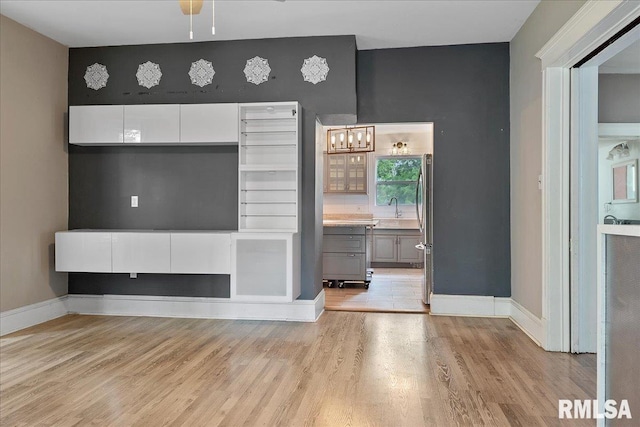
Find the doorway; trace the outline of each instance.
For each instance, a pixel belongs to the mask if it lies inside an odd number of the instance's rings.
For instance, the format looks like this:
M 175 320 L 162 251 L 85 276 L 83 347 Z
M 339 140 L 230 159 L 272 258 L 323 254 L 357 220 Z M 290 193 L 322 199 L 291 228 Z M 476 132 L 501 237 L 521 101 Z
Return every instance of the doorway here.
M 636 27 L 621 37 L 585 63 L 571 70 L 572 110 L 571 160 L 570 255 L 571 323 L 571 353 L 595 353 L 597 345 L 597 225 L 606 223 L 627 224 L 640 223 L 640 206 L 637 195 L 637 166 L 640 139 L 640 27 Z
M 433 123 L 392 123 L 388 124 L 375 124 L 375 150 L 362 155 L 348 154 L 344 160 L 333 154 L 323 153 L 323 222 L 324 228 L 323 261 L 323 273 L 326 310 L 428 313 L 429 290 L 425 291 L 432 264 L 424 255 L 432 253 L 421 248 L 431 243 L 430 227 L 421 229 L 420 224 L 425 224 L 425 215 L 430 197 L 422 198 L 425 167 L 430 169 L 432 157 L 426 158 L 433 155 Z M 353 263 L 344 260 L 366 258 L 367 277 L 362 280 L 343 278 L 334 270 Z M 346 253 L 340 244 L 341 239 L 350 239 L 351 246 L 361 248 L 358 253 Z M 342 224 L 353 230 L 354 236 L 344 238 L 342 230 L 337 231 L 333 228 Z M 338 126 L 326 127 L 316 135 L 326 147 L 327 131 Z M 353 221 L 371 222 L 359 232 Z M 362 169 L 364 164 L 363 185 L 357 185 L 358 174 Z M 359 166 L 351 171 L 349 161 Z M 426 220 L 428 227 L 432 216 L 428 214 Z
M 545 350 L 571 352 L 570 245 L 570 179 L 571 172 L 570 163 L 571 135 L 575 135 L 575 111 L 572 107 L 572 97 L 580 92 L 571 90 L 571 68 L 609 40 L 637 23 L 640 12 L 640 4 L 629 2 L 602 2 L 590 0 L 544 45 L 536 55 L 541 61 L 542 78 L 543 132 L 542 139 L 543 145 L 542 172 L 540 185 L 542 190 L 542 315 L 541 322 L 543 328 L 540 341 Z

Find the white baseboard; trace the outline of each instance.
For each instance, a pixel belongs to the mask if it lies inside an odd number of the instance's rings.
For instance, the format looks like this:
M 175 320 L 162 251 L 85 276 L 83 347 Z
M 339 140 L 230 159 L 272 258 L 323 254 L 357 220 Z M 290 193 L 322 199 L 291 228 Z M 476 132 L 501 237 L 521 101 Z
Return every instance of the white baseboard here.
M 246 302 L 234 301 L 222 298 L 185 297 L 119 295 L 80 295 L 74 294 L 68 296 L 68 307 L 70 313 L 97 315 L 139 316 L 220 319 L 269 320 L 315 322 L 324 310 L 325 295 L 323 289 L 314 300 L 297 300 L 291 303 Z
M 431 299 L 430 311 L 431 315 L 453 316 L 486 317 L 505 317 L 511 320 L 537 344 L 544 348 L 545 338 L 544 320 L 537 317 L 511 298 L 507 298 L 487 296 L 452 295 L 432 294 Z
M 537 317 L 517 302 L 511 299 L 511 310 L 510 319 L 534 341 L 541 347 L 545 348 L 545 334 L 546 328 L 543 320 Z
M 67 303 L 67 295 L 45 301 L 11 310 L 0 313 L 0 336 L 1 336 L 45 322 L 68 314 Z
M 509 313 L 505 313 L 505 305 L 504 300 L 509 298 L 498 298 L 491 296 L 450 295 L 436 294 L 432 294 L 430 304 L 430 313 L 434 315 L 457 316 L 486 317 L 500 317 L 496 312 L 496 299 L 501 300 L 498 304 L 502 317 L 508 317 Z

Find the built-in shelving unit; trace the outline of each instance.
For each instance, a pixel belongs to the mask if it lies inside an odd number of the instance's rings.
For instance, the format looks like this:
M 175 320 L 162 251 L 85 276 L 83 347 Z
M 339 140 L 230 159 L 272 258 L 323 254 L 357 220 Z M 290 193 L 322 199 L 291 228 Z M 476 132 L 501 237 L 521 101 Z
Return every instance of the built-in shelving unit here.
M 260 232 L 297 232 L 299 221 L 299 170 L 300 159 L 299 140 L 300 136 L 299 105 L 294 102 L 274 103 L 240 104 L 239 111 L 239 231 Z

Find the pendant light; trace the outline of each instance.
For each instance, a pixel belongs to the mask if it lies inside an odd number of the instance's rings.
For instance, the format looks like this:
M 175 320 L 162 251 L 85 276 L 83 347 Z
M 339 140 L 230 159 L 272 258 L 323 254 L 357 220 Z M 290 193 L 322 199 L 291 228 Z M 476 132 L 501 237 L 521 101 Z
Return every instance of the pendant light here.
M 193 40 L 193 15 L 199 15 L 203 6 L 204 0 L 179 0 L 179 4 L 183 14 L 185 15 L 189 15 L 189 23 L 190 27 L 189 36 L 190 40 Z M 212 28 L 211 26 L 212 35 L 215 35 L 215 7 L 214 0 L 211 1 L 212 9 Z
M 371 152 L 375 151 L 375 126 L 357 126 L 353 127 L 349 127 L 329 129 L 327 133 L 327 154 L 357 153 L 358 152 Z

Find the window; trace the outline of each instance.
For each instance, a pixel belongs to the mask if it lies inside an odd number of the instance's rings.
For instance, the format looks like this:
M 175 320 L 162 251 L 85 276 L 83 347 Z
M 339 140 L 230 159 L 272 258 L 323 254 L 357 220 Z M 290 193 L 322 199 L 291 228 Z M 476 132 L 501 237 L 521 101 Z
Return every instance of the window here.
M 422 156 L 395 156 L 391 157 L 378 157 L 376 160 L 376 205 L 379 206 L 387 205 L 392 197 L 396 197 L 399 205 L 415 205 L 416 182 L 418 178 L 421 167 Z

